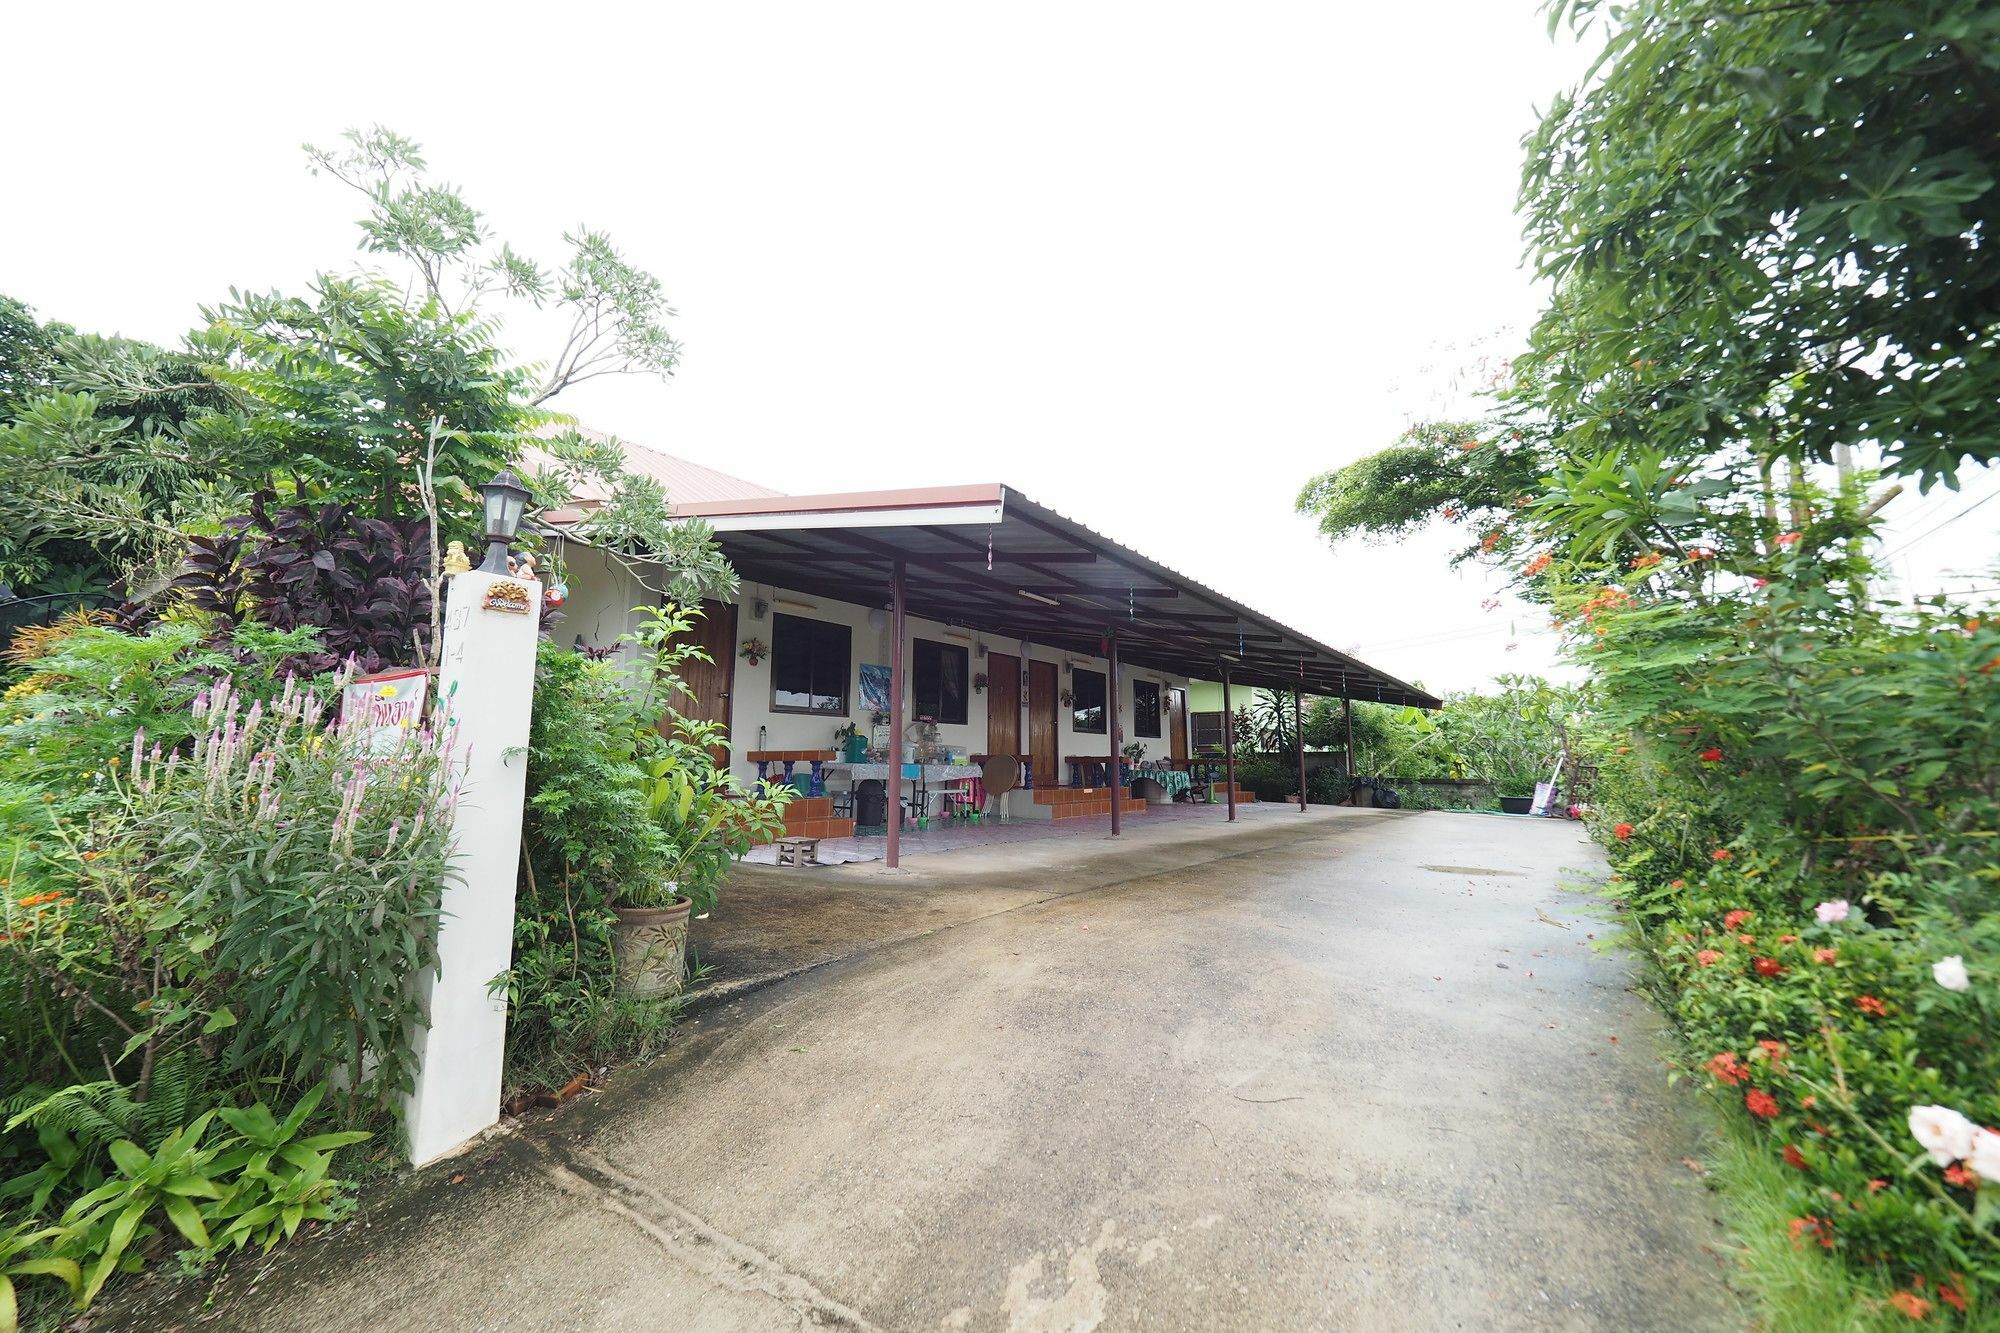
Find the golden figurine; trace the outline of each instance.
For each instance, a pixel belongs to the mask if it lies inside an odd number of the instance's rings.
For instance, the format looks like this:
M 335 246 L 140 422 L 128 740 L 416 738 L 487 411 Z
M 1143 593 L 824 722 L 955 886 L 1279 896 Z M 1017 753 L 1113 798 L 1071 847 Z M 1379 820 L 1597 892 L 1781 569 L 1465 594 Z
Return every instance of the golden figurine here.
M 448 543 L 447 550 L 442 566 L 443 572 L 447 577 L 471 571 L 472 566 L 461 541 L 453 540 Z

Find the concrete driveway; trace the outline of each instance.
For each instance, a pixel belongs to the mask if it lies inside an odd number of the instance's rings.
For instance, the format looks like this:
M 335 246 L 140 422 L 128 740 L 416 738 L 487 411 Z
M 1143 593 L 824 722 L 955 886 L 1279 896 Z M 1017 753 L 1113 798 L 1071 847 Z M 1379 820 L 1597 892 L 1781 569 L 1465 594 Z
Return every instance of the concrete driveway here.
M 206 1317 L 232 1329 L 602 1329 L 1725 1328 L 1745 1325 L 1726 1290 L 1700 1185 L 1683 1165 L 1693 1133 L 1657 1062 L 1655 1018 L 1612 953 L 1592 899 L 1561 887 L 1601 873 L 1601 859 L 1571 823 L 1484 816 L 1314 809 L 1091 844 L 955 853 L 901 874 L 863 865 L 741 884 L 737 916 L 786 921 L 793 943 L 754 953 L 755 930 L 738 936 L 739 976 L 781 979 L 718 995 L 662 1059 L 614 1078 L 608 1090 L 446 1167 L 379 1192 L 355 1224 L 227 1274 L 197 1317 L 198 1291 L 161 1283 L 109 1321 L 164 1328 Z

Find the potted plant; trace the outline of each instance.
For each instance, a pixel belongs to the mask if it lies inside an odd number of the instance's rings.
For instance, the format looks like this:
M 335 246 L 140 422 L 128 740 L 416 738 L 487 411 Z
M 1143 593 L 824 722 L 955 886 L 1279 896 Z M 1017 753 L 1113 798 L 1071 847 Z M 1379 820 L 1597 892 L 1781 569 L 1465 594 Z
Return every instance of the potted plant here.
M 850 722 L 836 729 L 834 736 L 835 747 L 840 750 L 844 759 L 850 763 L 862 762 L 865 756 L 868 741 L 860 733 L 857 725 Z
M 769 656 L 769 648 L 762 640 L 754 637 L 742 641 L 738 654 L 753 668 L 758 666 L 763 658 Z
M 627 638 L 645 652 L 639 668 L 644 683 L 636 709 L 643 835 L 653 853 L 640 872 L 613 886 L 612 950 L 620 989 L 643 998 L 677 994 L 684 978 L 689 922 L 713 909 L 726 868 L 758 843 L 783 833 L 782 811 L 795 792 L 783 784 L 760 784 L 754 792 L 743 789 L 713 757 L 727 739 L 721 724 L 688 719 L 670 703 L 681 688 L 680 664 L 704 652 L 684 639 L 692 624 L 688 614 L 670 605 L 646 612 L 647 619 Z M 763 646 L 751 639 L 742 646 L 747 650 Z
M 972 686 L 976 694 L 983 694 L 989 683 L 989 678 L 986 672 L 978 672 L 972 676 Z

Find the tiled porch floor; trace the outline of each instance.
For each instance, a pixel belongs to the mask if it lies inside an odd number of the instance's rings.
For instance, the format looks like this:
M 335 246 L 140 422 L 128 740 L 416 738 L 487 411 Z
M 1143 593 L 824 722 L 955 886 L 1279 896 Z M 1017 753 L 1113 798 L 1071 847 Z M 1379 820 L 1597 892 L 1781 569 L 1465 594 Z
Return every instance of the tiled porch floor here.
M 938 824 L 928 829 L 904 829 L 899 850 L 906 857 L 988 845 L 1068 838 L 1108 836 L 1111 827 L 1109 814 L 1058 821 L 1022 820 L 1003 822 L 988 819 L 976 824 Z M 1225 822 L 1226 806 L 1221 802 L 1150 806 L 1143 812 L 1124 815 L 1124 827 L 1135 831 L 1146 827 L 1185 822 Z M 884 859 L 887 839 L 879 836 L 820 839 L 817 850 L 819 864 L 831 865 Z M 1296 806 L 1280 803 L 1248 802 L 1238 805 L 1238 821 L 1257 817 L 1259 813 L 1282 809 L 1296 811 Z M 768 845 L 753 849 L 742 859 L 751 864 L 776 864 L 776 847 Z

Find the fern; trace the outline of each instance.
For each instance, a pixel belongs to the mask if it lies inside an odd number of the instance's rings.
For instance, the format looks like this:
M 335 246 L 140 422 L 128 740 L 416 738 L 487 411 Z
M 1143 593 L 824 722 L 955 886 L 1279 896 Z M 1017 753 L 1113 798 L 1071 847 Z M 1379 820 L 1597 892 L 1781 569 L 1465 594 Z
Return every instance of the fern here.
M 207 1063 L 194 1051 L 180 1051 L 161 1060 L 156 1067 L 147 1101 L 137 1101 L 130 1086 L 107 1080 L 54 1089 L 34 1085 L 0 1100 L 0 1115 L 5 1115 L 5 1132 L 25 1126 L 58 1128 L 86 1147 L 102 1148 L 122 1138 L 145 1144 L 155 1143 L 193 1118 L 205 1105 L 209 1083 Z

